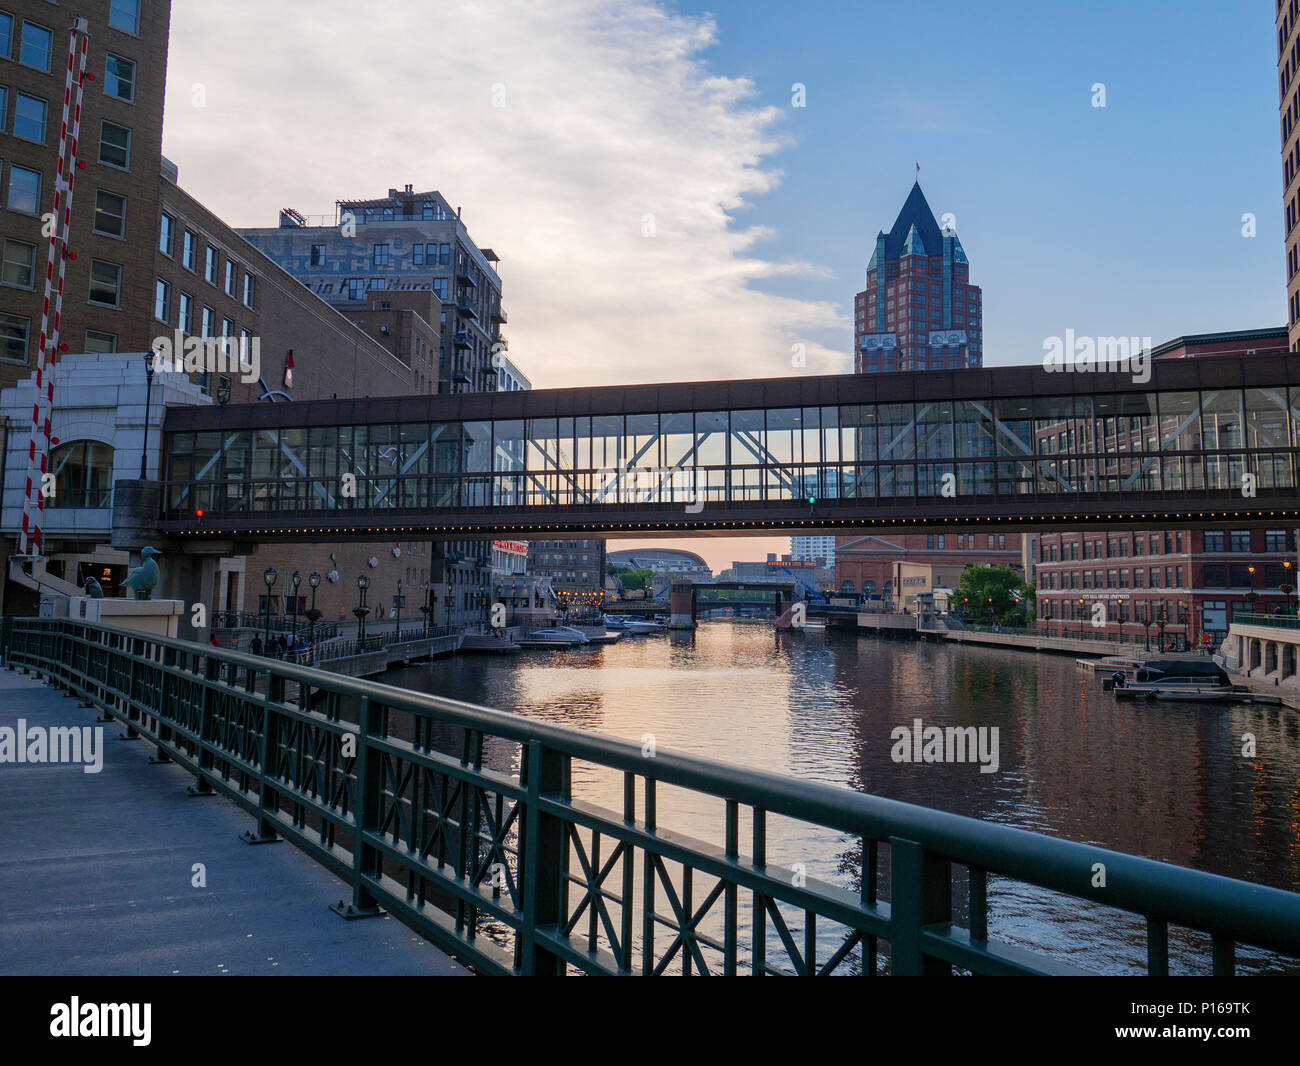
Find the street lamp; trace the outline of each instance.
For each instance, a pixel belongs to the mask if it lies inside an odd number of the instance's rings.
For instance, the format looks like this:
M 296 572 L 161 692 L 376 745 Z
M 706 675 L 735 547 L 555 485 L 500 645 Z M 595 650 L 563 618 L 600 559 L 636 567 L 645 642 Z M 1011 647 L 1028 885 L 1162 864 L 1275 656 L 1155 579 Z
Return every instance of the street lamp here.
M 152 351 L 145 353 L 146 395 L 146 405 L 144 425 L 144 442 L 142 449 L 140 468 L 140 480 L 144 481 L 146 477 L 146 468 L 148 445 L 151 392 L 152 383 L 155 372 L 154 361 L 157 355 Z
M 365 617 L 370 612 L 365 600 L 370 582 L 368 575 L 362 574 L 357 577 L 357 585 L 359 592 L 359 603 L 353 612 L 358 620 L 358 641 L 363 642 L 365 638 Z
M 277 571 L 269 566 L 264 572 L 264 580 L 267 590 L 265 600 L 265 651 L 269 654 L 270 632 L 271 596 L 271 591 L 278 577 Z
M 1084 640 L 1084 630 L 1083 626 L 1084 622 L 1085 605 L 1085 601 L 1083 597 L 1078 598 L 1079 611 L 1080 631 L 1080 640 Z
M 1119 643 L 1123 645 L 1124 639 L 1124 627 L 1126 620 L 1126 605 L 1121 601 L 1117 606 L 1117 612 L 1119 635 Z
M 1295 584 L 1290 581 L 1290 570 L 1293 564 L 1289 560 L 1282 563 L 1286 577 L 1283 584 L 1278 589 L 1283 592 L 1286 599 L 1286 609 L 1288 616 L 1291 610 L 1290 599 L 1291 594 L 1296 588 Z
M 396 613 L 396 629 L 400 640 L 401 624 L 401 612 L 403 604 L 403 581 L 400 577 L 397 581 L 397 589 L 395 601 Z
M 292 635 L 295 645 L 297 641 L 297 618 L 299 613 L 298 606 L 299 601 L 298 597 L 298 593 L 302 579 L 302 575 L 300 571 L 294 571 L 292 575 L 293 601 Z
M 1186 645 L 1188 642 L 1189 633 L 1188 631 L 1189 613 L 1187 609 L 1186 601 L 1180 600 L 1178 603 L 1178 622 L 1184 629 L 1182 639 Z
M 989 625 L 989 629 L 992 630 L 993 626 L 993 616 L 994 612 L 993 599 L 990 595 L 987 600 L 988 605 Z
M 1149 631 L 1153 621 L 1149 614 L 1149 607 L 1143 605 L 1143 615 L 1141 622 L 1144 628 L 1144 647 L 1146 651 L 1150 652 L 1149 635 Z
M 1159 637 L 1158 641 L 1160 651 L 1163 652 L 1165 648 L 1164 635 L 1165 629 L 1168 622 L 1168 613 L 1167 604 L 1162 602 L 1158 611 L 1156 624 L 1159 631 Z
M 309 641 L 311 649 L 311 657 L 313 661 L 315 657 L 314 638 L 315 625 L 320 616 L 320 612 L 316 609 L 316 595 L 321 582 L 321 576 L 319 572 L 313 571 L 308 579 L 312 592 L 311 606 L 307 612 L 307 616 L 309 620 Z
M 425 620 L 425 636 L 428 637 L 431 621 L 432 610 L 431 601 L 431 594 L 433 586 L 431 582 L 426 581 L 423 586 L 423 590 L 425 594 L 425 599 L 424 603 L 420 609 L 424 616 Z

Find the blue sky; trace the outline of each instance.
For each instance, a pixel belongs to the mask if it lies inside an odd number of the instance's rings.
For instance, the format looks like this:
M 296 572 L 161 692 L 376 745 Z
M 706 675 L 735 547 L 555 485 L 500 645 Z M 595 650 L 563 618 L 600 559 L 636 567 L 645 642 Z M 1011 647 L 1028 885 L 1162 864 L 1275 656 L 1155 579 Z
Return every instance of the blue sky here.
M 1285 284 L 1273 5 L 1262 0 L 1164 3 L 890 2 L 851 3 L 717 0 L 708 4 L 678 3 L 675 10 L 716 19 L 717 43 L 702 55 L 718 74 L 751 78 L 761 101 L 786 112 L 779 128 L 795 142 L 769 159 L 782 181 L 738 218 L 774 229 L 764 254 L 819 263 L 834 271 L 834 278 L 769 278 L 757 286 L 791 295 L 842 302 L 848 315 L 876 232 L 891 225 L 920 161 L 922 185 L 937 215 L 951 210 L 984 297 L 987 364 L 1038 361 L 1044 338 L 1067 329 L 1094 335 L 1150 335 L 1157 343 L 1182 333 L 1284 324 Z M 792 83 L 807 85 L 807 108 L 790 107 Z M 1092 85 L 1106 84 L 1106 108 L 1091 107 Z M 1243 213 L 1257 218 L 1256 238 L 1241 237 Z

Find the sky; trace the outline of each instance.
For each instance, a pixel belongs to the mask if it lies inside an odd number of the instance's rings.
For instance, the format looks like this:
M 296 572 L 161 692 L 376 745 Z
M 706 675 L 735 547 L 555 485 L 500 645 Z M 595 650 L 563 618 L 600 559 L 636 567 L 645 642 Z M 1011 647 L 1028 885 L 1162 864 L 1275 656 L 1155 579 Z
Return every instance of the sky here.
M 180 183 L 232 226 L 274 226 L 280 207 L 331 215 L 336 199 L 378 196 L 406 184 L 441 191 L 462 210 L 473 240 L 499 254 L 512 358 L 539 388 L 849 372 L 853 309 L 877 231 L 890 227 L 917 175 L 936 215 L 951 214 L 983 295 L 986 366 L 1040 362 L 1048 336 L 1148 336 L 1156 343 L 1187 333 L 1283 325 L 1287 317 L 1273 5 L 1259 0 L 965 2 L 688 0 L 377 0 L 363 7 L 337 0 L 175 0 L 163 152 L 180 167 Z M 758 537 L 691 541 L 715 569 L 789 548 L 786 539 Z

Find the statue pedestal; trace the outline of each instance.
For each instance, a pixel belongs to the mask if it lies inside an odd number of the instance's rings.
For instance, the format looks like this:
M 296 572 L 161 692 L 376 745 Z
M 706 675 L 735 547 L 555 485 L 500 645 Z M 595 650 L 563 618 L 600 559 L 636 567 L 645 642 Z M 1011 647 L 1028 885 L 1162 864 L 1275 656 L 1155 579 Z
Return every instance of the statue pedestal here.
M 175 639 L 178 635 L 181 617 L 185 611 L 185 601 L 152 599 L 143 601 L 134 599 L 114 598 L 95 599 L 87 597 L 71 597 L 69 604 L 69 617 L 74 620 L 83 620 Z

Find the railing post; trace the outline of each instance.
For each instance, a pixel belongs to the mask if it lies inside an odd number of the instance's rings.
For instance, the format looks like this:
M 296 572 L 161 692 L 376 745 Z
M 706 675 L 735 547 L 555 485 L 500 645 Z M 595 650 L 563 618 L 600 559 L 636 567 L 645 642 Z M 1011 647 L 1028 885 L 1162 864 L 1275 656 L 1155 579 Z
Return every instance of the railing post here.
M 528 742 L 526 756 L 527 794 L 521 854 L 523 873 L 523 920 L 519 969 L 523 975 L 559 976 L 565 974 L 565 963 L 556 955 L 538 944 L 537 932 L 558 930 L 561 917 L 566 870 L 565 823 L 560 817 L 541 812 L 539 801 L 544 794 L 564 796 L 566 787 L 565 756 L 535 740 Z
M 366 843 L 365 835 L 378 829 L 382 780 L 380 754 L 370 743 L 374 728 L 374 715 L 369 695 L 360 699 L 355 767 L 354 821 L 356 827 L 352 846 L 351 865 L 353 899 L 349 902 L 341 901 L 330 907 L 334 912 L 348 920 L 381 916 L 383 912 L 372 894 L 365 888 L 364 877 L 368 875 L 379 877 L 382 872 L 382 857 L 380 852 Z
M 216 691 L 212 684 L 220 682 L 224 663 L 209 655 L 205 659 L 204 677 L 207 683 L 204 687 L 200 708 L 197 743 L 198 743 L 196 782 L 187 788 L 187 796 L 198 798 L 215 795 L 210 782 L 205 774 L 213 767 L 213 758 L 210 745 L 212 709 L 216 699 Z
M 273 708 L 273 692 L 283 692 L 283 679 L 274 677 L 272 665 L 268 664 L 266 668 L 266 680 L 264 689 L 262 730 L 259 745 L 258 781 L 259 785 L 259 815 L 256 831 L 248 830 L 240 838 L 250 845 L 274 843 L 280 840 L 270 814 L 277 809 L 278 799 L 271 785 L 271 763 L 275 748 L 275 712 Z
M 929 852 L 919 843 L 898 838 L 890 838 L 891 917 L 890 925 L 891 973 L 896 976 L 931 976 L 952 974 L 950 964 L 925 955 L 922 937 L 925 927 L 931 925 L 950 926 L 952 918 L 951 863 Z

